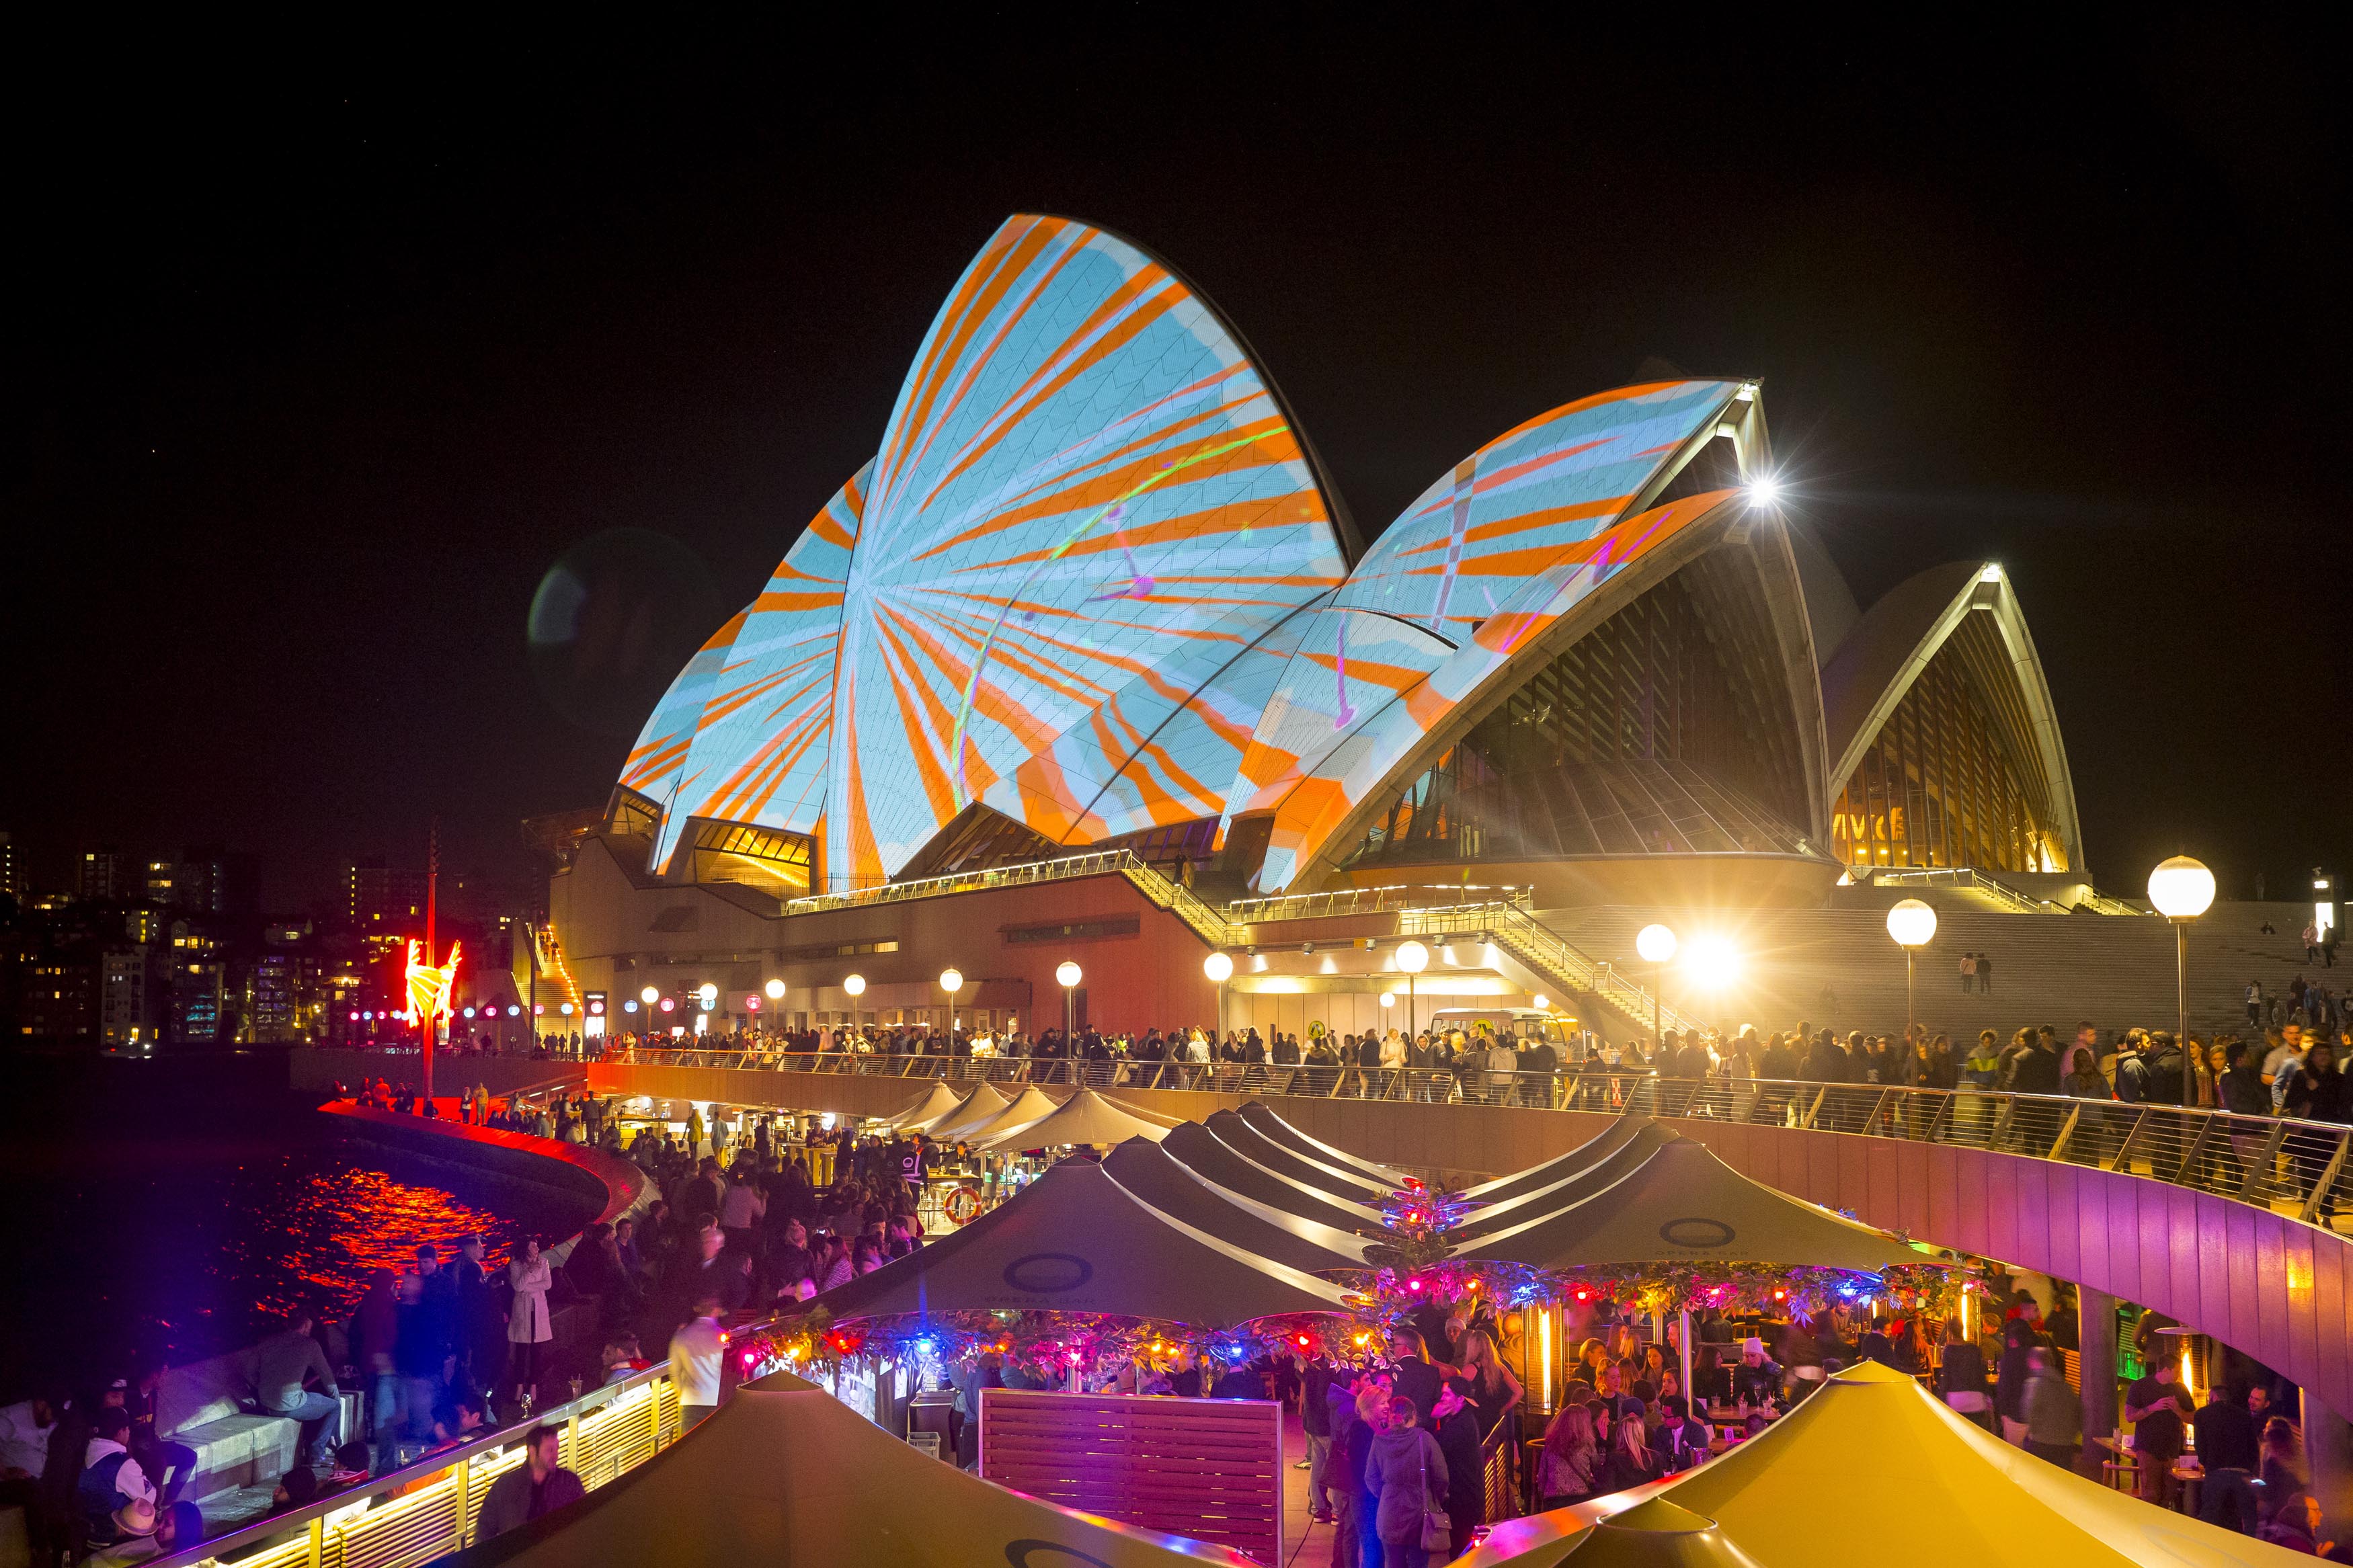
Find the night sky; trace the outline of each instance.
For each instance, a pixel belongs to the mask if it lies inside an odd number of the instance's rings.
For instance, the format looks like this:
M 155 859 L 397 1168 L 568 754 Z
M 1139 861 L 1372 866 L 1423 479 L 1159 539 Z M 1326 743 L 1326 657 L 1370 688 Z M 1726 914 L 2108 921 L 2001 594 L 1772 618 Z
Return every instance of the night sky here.
M 976 16 L 952 36 L 899 11 L 870 36 L 407 37 L 304 55 L 295 43 L 105 46 L 20 67 L 12 101 L 5 701 L 0 817 L 46 882 L 87 842 L 164 851 L 219 838 L 260 853 L 273 908 L 316 902 L 352 851 L 417 862 L 438 814 L 448 860 L 522 876 L 521 817 L 604 801 L 649 698 L 874 448 L 919 337 L 969 256 L 1011 211 L 1065 212 L 1124 232 L 1169 259 L 1224 308 L 1284 390 L 1368 536 L 1462 455 L 1523 419 L 1665 362 L 1694 374 L 1758 374 L 1784 472 L 1865 603 L 1916 570 L 1958 557 L 2001 559 L 2021 595 L 2056 695 L 2095 874 L 2129 895 L 2163 855 L 2196 852 L 2239 898 L 2320 861 L 2353 869 L 2345 641 L 2348 311 L 2346 114 L 2309 38 L 2228 20 L 2132 16 L 2076 37 L 2051 30 L 1835 33 L 1754 10 L 1609 40 L 1502 12 L 1465 27 L 1371 8 L 1327 7 L 1285 23 L 1193 5 Z M 592 684 L 533 665 L 525 638 L 534 588 L 565 552 L 613 530 L 630 631 Z

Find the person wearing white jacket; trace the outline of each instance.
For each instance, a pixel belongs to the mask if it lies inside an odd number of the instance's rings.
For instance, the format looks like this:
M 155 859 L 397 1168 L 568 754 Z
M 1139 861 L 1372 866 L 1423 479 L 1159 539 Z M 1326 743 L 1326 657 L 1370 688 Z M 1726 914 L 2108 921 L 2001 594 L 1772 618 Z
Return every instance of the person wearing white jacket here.
M 541 1346 L 552 1339 L 552 1323 L 547 1297 L 553 1282 L 553 1271 L 535 1237 L 526 1239 L 507 1270 L 512 1293 L 507 1314 L 508 1339 L 511 1348 L 511 1373 L 520 1398 L 527 1388 L 535 1393 Z

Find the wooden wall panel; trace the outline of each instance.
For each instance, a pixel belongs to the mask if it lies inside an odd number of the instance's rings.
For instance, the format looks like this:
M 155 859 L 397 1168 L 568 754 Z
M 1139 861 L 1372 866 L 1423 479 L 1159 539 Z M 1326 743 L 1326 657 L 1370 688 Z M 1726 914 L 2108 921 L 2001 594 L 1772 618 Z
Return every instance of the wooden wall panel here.
M 990 1387 L 981 1394 L 979 1472 L 983 1478 L 1025 1494 L 1113 1521 L 1229 1547 L 1271 1568 L 1282 1568 L 1285 1479 L 1282 1406 L 1271 1402 L 1076 1394 Z

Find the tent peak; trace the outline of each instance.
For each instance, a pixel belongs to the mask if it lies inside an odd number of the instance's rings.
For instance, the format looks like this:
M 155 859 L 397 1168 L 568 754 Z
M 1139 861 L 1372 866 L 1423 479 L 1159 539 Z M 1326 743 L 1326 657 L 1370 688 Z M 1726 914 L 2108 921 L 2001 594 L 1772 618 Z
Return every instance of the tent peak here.
M 1655 1497 L 1599 1521 L 1601 1527 L 1657 1533 L 1694 1533 L 1716 1529 L 1715 1521 L 1660 1497 Z
M 1865 1360 L 1831 1374 L 1830 1381 L 1850 1384 L 1908 1384 L 1914 1382 L 1911 1377 L 1877 1363 Z

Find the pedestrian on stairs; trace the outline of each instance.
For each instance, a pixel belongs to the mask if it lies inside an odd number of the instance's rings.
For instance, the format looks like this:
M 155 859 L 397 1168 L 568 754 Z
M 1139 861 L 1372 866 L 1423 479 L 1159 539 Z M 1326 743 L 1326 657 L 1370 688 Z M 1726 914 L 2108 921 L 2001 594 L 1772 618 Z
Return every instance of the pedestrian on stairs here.
M 1979 953 L 1976 959 L 1975 972 L 1977 976 L 1978 992 L 1983 994 L 1992 994 L 1991 976 L 1994 963 L 1989 954 Z
M 1959 962 L 1960 990 L 1966 994 L 1974 991 L 1978 971 L 1978 963 L 1976 952 L 1964 952 Z

